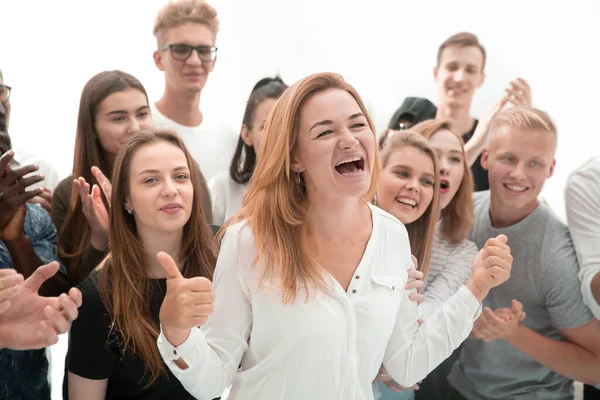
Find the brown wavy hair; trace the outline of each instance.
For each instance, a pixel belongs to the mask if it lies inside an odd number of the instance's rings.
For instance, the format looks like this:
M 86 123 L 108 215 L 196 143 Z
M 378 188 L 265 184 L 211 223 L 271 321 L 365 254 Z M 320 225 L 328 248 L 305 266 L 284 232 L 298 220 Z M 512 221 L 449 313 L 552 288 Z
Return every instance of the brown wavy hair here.
M 381 153 L 382 169 L 387 166 L 392 155 L 397 151 L 406 147 L 412 147 L 421 151 L 432 159 L 435 173 L 434 175 L 433 196 L 432 200 L 425 211 L 422 216 L 413 222 L 405 225 L 408 232 L 411 249 L 412 254 L 418 259 L 418 270 L 426 274 L 429 266 L 436 223 L 439 217 L 439 207 L 440 175 L 437 164 L 437 158 L 434 151 L 430 146 L 429 142 L 412 129 L 400 131 L 389 136 Z
M 190 218 L 183 228 L 180 258 L 183 267 L 181 273 L 187 278 L 202 276 L 212 279 L 216 258 L 216 252 L 211 231 L 205 219 L 202 200 L 203 196 L 199 169 L 180 138 L 176 134 L 162 130 L 154 130 L 149 132 L 141 132 L 132 137 L 120 152 L 115 162 L 112 180 L 113 187 L 111 199 L 109 245 L 111 251 L 103 267 L 99 270 L 98 285 L 102 300 L 112 319 L 112 330 L 120 336 L 123 352 L 130 352 L 140 357 L 145 367 L 145 372 L 149 379 L 147 386 L 151 384 L 162 374 L 166 374 L 166 369 L 156 345 L 160 330 L 156 316 L 151 315 L 149 300 L 157 287 L 157 281 L 148 277 L 144 260 L 143 245 L 138 236 L 134 216 L 127 213 L 124 206 L 130 190 L 129 183 L 129 174 L 131 161 L 135 153 L 142 147 L 160 142 L 173 144 L 184 152 L 190 171 L 190 179 L 194 188 L 193 203 Z
M 85 85 L 80 98 L 72 174 L 72 178 L 83 177 L 90 185 L 99 184 L 91 172 L 91 166 L 97 166 L 108 177 L 112 175 L 113 166 L 109 161 L 106 152 L 98 139 L 98 134 L 95 127 L 96 115 L 101 102 L 111 94 L 129 89 L 136 89 L 143 93 L 148 103 L 148 97 L 144 87 L 136 78 L 129 74 L 118 70 L 100 72 L 90 79 Z M 79 276 L 79 264 L 84 251 L 90 245 L 91 235 L 91 229 L 87 220 L 83 213 L 81 200 L 77 191 L 73 186 L 71 191 L 69 205 L 64 221 L 58 235 L 57 246 L 58 253 L 66 265 L 68 270 L 69 282 L 74 285 L 84 280 L 87 276 Z M 108 210 L 108 201 L 102 192 L 102 197 Z
M 470 168 L 466 159 L 463 140 L 453 127 L 453 122 L 448 119 L 436 119 L 422 122 L 412 127 L 411 129 L 421 134 L 428 140 L 437 132 L 443 130 L 448 130 L 453 133 L 459 142 L 461 147 L 463 162 L 464 174 L 458 190 L 450 202 L 441 212 L 441 221 L 440 232 L 443 237 L 453 244 L 457 244 L 466 239 L 471 228 L 474 222 L 474 207 L 472 194 L 473 190 L 473 181 Z
M 299 114 L 307 100 L 316 94 L 331 89 L 343 90 L 349 93 L 356 101 L 367 120 L 375 138 L 375 129 L 366 107 L 356 90 L 339 75 L 332 73 L 317 73 L 309 76 L 299 81 L 286 90 L 275 105 L 268 118 L 265 126 L 261 152 L 264 156 L 259 157 L 248 191 L 243 200 L 242 210 L 222 228 L 219 236 L 223 235 L 227 227 L 237 222 L 245 220 L 252 229 L 258 253 L 255 263 L 263 268 L 262 281 L 274 279 L 280 284 L 284 304 L 294 302 L 302 290 L 309 299 L 311 288 L 325 289 L 322 266 L 312 256 L 319 248 L 312 228 L 307 217 L 308 201 L 304 185 L 296 179 L 296 174 L 291 171 L 292 157 L 296 151 L 296 147 L 300 122 Z M 380 161 L 376 147 L 370 188 L 362 197 L 367 203 L 373 197 L 380 172 Z

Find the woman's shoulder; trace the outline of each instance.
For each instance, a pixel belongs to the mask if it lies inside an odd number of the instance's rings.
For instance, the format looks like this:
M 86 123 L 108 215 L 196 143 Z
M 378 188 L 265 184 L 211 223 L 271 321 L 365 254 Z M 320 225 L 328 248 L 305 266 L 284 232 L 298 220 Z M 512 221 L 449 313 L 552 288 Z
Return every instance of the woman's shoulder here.
M 59 195 L 66 196 L 64 195 L 69 196 L 71 192 L 73 183 L 73 179 L 71 175 L 68 176 L 68 177 L 60 181 L 56 187 L 53 192 L 55 196 L 61 194 Z
M 370 204 L 369 205 L 372 213 L 374 225 L 378 225 L 382 227 L 383 231 L 391 234 L 402 234 L 408 238 L 408 233 L 404 224 L 393 215 L 374 205 Z

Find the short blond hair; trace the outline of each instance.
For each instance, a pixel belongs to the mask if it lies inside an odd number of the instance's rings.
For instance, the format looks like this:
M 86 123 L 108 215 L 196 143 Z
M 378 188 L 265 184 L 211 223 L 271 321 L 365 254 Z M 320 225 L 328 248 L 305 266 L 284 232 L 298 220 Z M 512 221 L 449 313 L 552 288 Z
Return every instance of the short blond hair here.
M 506 127 L 528 131 L 546 131 L 553 137 L 556 149 L 557 137 L 557 129 L 554 123 L 548 114 L 538 109 L 527 107 L 518 106 L 504 110 L 497 114 L 490 122 L 487 133 L 488 139 L 487 146 L 489 150 L 494 137 L 501 128 Z
M 168 29 L 190 22 L 202 24 L 206 25 L 216 37 L 219 29 L 219 21 L 216 9 L 203 0 L 177 0 L 168 2 L 159 12 L 155 20 L 153 33 L 157 39 L 159 46 L 163 45 L 165 33 Z

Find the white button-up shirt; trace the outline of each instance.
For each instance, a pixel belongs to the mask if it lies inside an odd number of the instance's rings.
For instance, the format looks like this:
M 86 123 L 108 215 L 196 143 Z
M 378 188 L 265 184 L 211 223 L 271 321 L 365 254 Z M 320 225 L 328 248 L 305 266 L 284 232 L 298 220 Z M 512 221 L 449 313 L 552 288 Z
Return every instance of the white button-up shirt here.
M 594 276 L 600 272 L 600 157 L 589 160 L 571 174 L 568 179 L 565 193 L 568 224 L 579 263 L 580 268 L 579 277 L 582 284 L 581 289 L 584 301 L 590 308 L 595 317 L 600 319 L 600 305 L 595 299 L 591 291 L 591 283 Z
M 296 302 L 284 306 L 277 285 L 269 282 L 259 285 L 260 269 L 252 264 L 258 254 L 250 227 L 242 223 L 230 226 L 223 240 L 214 276 L 213 289 L 216 298 L 214 313 L 201 329 L 194 328 L 185 342 L 175 349 L 161 333 L 157 341 L 159 350 L 169 368 L 191 394 L 201 400 L 210 400 L 221 395 L 228 385 L 232 383 L 229 399 L 292 400 L 322 399 L 357 400 L 373 399 L 372 383 L 383 363 L 393 378 L 402 385 L 411 386 L 424 377 L 448 356 L 467 337 L 480 310 L 480 304 L 475 296 L 464 286 L 422 325 L 418 326 L 417 304 L 408 298 L 410 292 L 405 289 L 407 270 L 413 267 L 407 231 L 398 219 L 371 205 L 373 228 L 364 255 L 346 292 L 329 274 L 329 291 L 317 293 L 307 302 L 301 291 Z M 189 367 L 181 370 L 173 361 L 181 357 Z

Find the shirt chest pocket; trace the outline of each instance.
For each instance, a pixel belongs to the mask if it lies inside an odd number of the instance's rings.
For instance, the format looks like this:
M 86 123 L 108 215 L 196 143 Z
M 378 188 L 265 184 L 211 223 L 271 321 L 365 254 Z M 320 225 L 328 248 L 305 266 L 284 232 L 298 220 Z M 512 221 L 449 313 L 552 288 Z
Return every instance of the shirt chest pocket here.
M 374 320 L 373 327 L 382 335 L 388 337 L 391 333 L 395 324 L 398 311 L 405 288 L 405 281 L 402 277 L 396 276 L 372 276 L 370 280 L 369 295 L 369 305 L 368 307 L 370 318 Z

